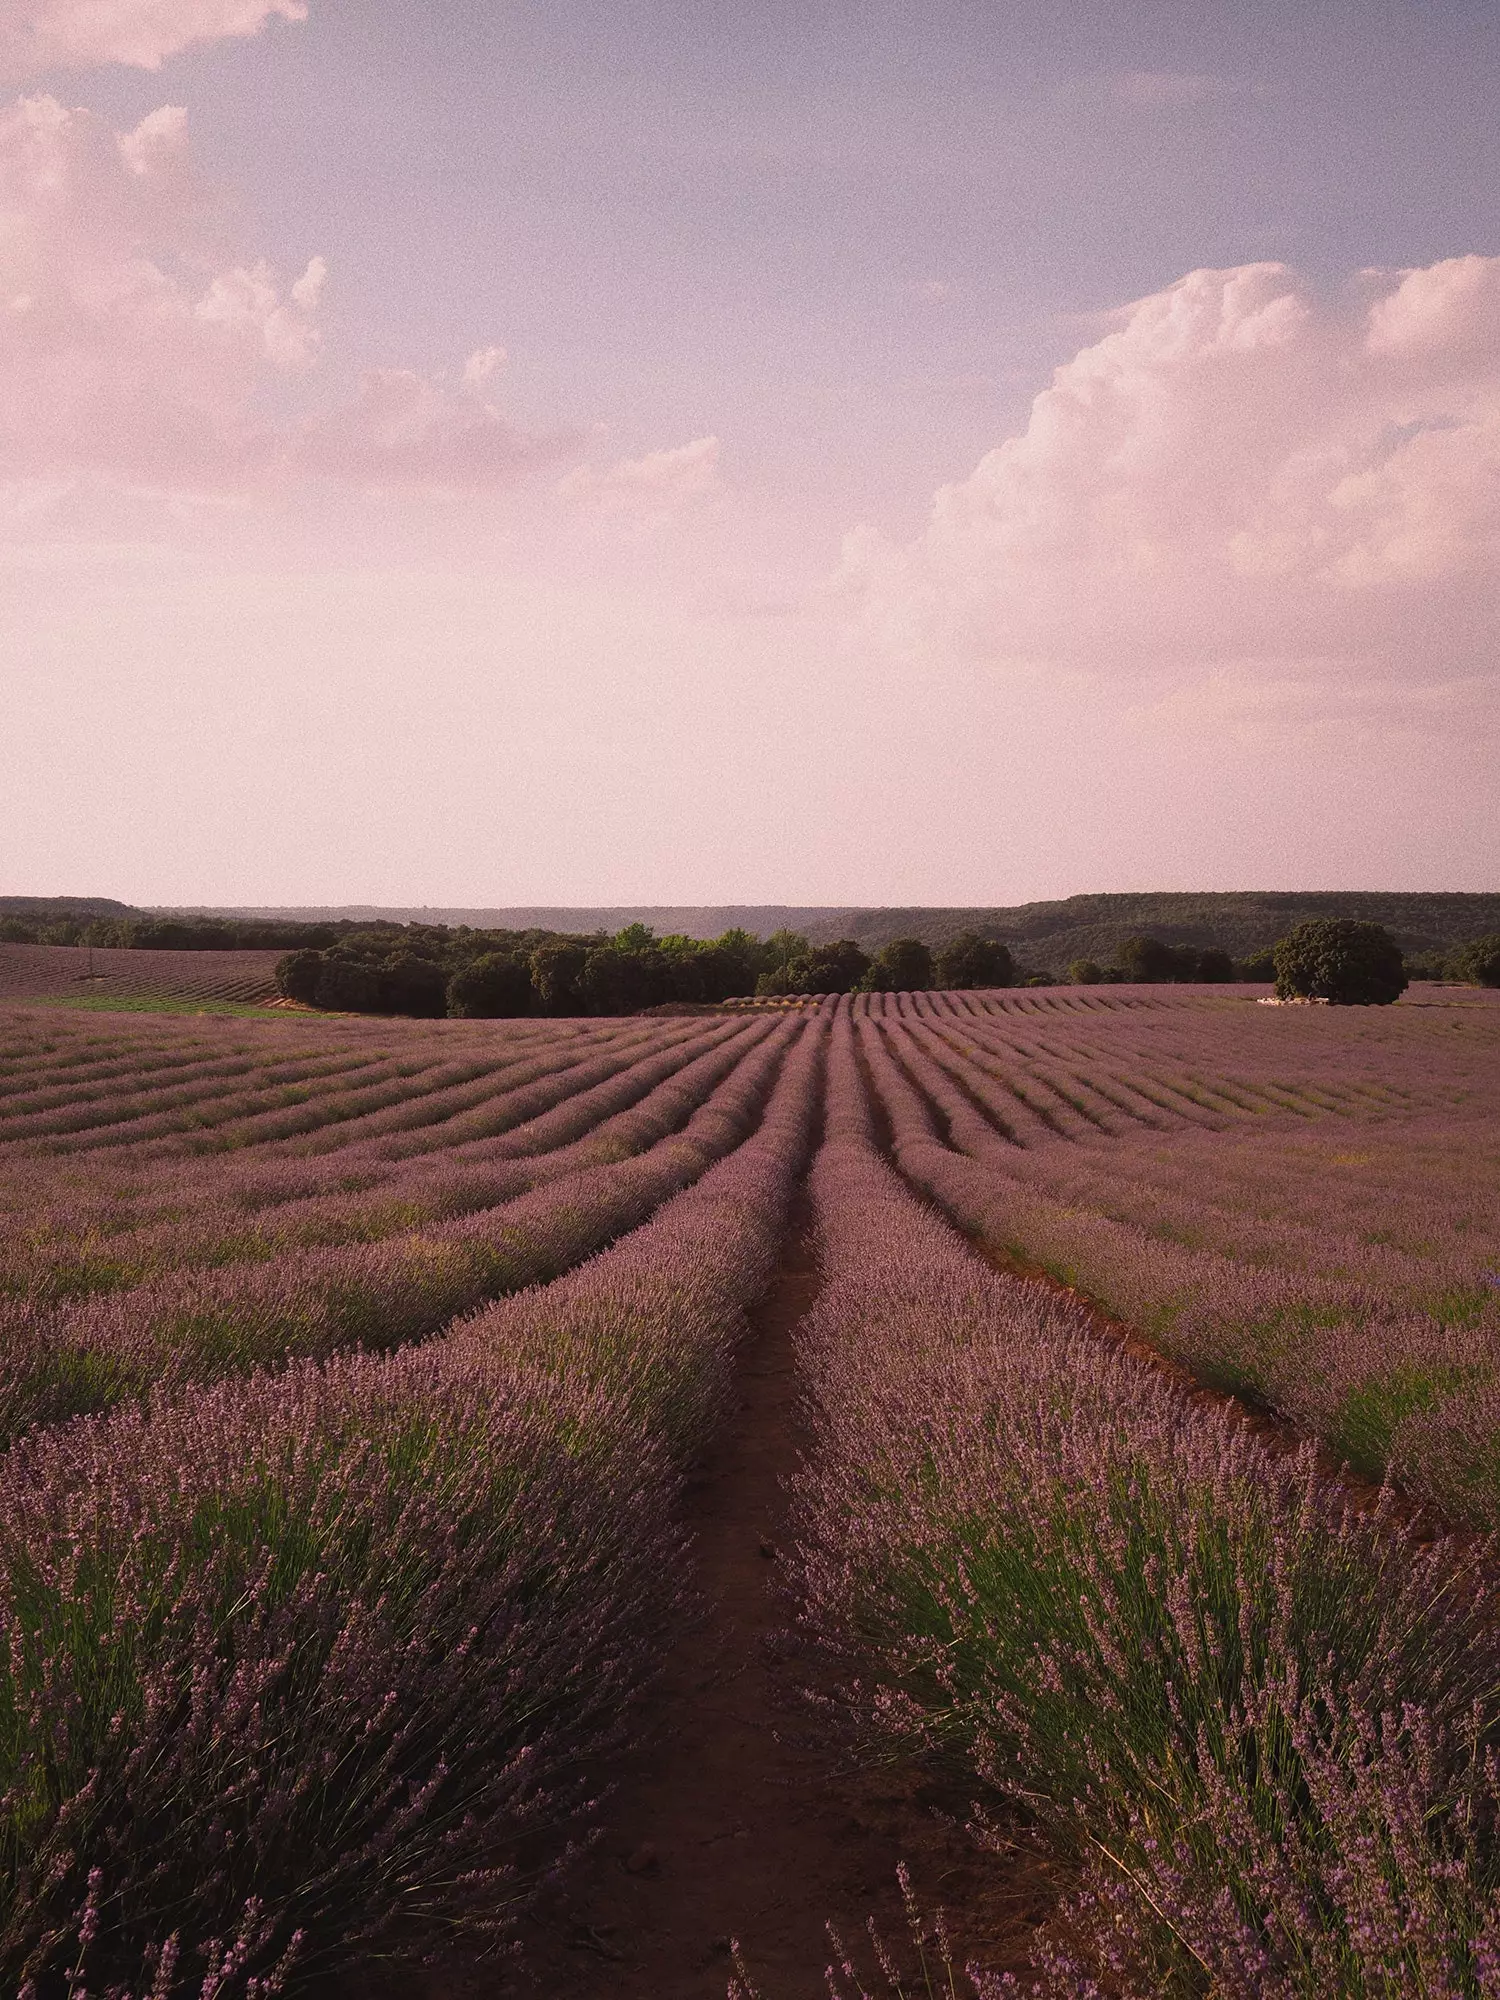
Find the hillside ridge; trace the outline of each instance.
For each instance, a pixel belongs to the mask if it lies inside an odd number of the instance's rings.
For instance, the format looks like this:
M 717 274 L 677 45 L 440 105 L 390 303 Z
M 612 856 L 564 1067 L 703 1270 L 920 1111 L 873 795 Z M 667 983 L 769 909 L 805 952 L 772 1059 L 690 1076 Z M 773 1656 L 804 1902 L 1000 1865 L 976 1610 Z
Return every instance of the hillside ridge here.
M 1500 929 L 1500 893 L 1370 891 L 1102 892 L 1012 906 L 798 906 L 790 905 L 437 907 L 360 905 L 152 907 L 148 913 L 100 898 L 0 898 L 0 914 L 89 913 L 254 917 L 322 921 L 338 918 L 470 925 L 477 928 L 542 929 L 578 933 L 611 932 L 638 921 L 659 932 L 711 938 L 736 925 L 763 937 L 782 927 L 802 932 L 816 943 L 849 936 L 868 951 L 901 936 L 916 936 L 936 947 L 966 928 L 1002 937 L 1030 965 L 1057 970 L 1080 956 L 1108 961 L 1123 938 L 1145 932 L 1171 944 L 1216 945 L 1239 957 L 1271 945 L 1295 922 L 1311 916 L 1356 916 L 1384 924 L 1407 952 L 1439 951 Z

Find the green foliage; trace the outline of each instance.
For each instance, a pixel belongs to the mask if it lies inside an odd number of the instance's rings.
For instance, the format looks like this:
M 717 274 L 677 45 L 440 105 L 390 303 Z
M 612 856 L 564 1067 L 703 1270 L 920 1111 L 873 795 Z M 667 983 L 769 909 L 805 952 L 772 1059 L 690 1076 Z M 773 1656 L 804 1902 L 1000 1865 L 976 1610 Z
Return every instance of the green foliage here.
M 1235 964 L 1228 953 L 1216 947 L 1201 948 L 1193 944 L 1173 946 L 1151 936 L 1139 935 L 1125 940 L 1118 948 L 1114 977 L 1129 983 L 1228 983 L 1235 978 Z
M 1252 983 L 1273 983 L 1275 978 L 1274 952 L 1270 947 L 1251 954 L 1240 961 L 1238 970 L 1241 980 Z
M 511 1018 L 530 1013 L 535 998 L 530 968 L 524 960 L 491 952 L 473 960 L 453 974 L 447 984 L 447 1013 L 456 1018 Z
M 808 947 L 777 970 L 770 971 L 758 981 L 756 991 L 763 994 L 823 994 L 852 992 L 858 988 L 872 962 L 853 940 L 840 940 L 830 945 Z
M 936 984 L 943 990 L 966 990 L 1009 987 L 1016 982 L 1016 969 L 1008 947 L 994 938 L 984 937 L 971 930 L 960 932 L 937 952 L 934 962 Z
M 1178 978 L 1178 961 L 1172 948 L 1154 937 L 1139 935 L 1125 939 L 1117 949 L 1116 958 L 1119 967 L 1128 983 L 1166 983 Z
M 1488 987 L 1500 987 L 1500 933 L 1480 937 L 1459 948 L 1452 956 L 1451 967 L 1454 976 L 1463 982 Z
M 1070 983 L 1080 985 L 1094 985 L 1104 982 L 1104 972 L 1097 962 L 1089 959 L 1077 959 L 1068 966 L 1067 975 Z
M 629 949 L 612 942 L 588 952 L 579 985 L 588 1013 L 602 1015 L 630 1014 L 663 1002 L 669 998 L 664 955 L 656 949 Z
M 1407 982 L 1401 951 L 1389 933 L 1377 924 L 1354 919 L 1335 918 L 1308 921 L 1298 925 L 1275 946 L 1274 959 L 1278 997 L 1323 999 L 1336 1004 L 1391 1004 L 1404 992 Z
M 275 971 L 275 982 L 281 995 L 307 1005 L 314 1004 L 323 962 L 323 953 L 317 950 L 302 950 L 289 953 L 278 961 Z
M 933 957 L 927 946 L 916 938 L 899 938 L 882 947 L 860 980 L 860 989 L 868 991 L 917 991 L 930 989 L 933 984 Z
M 585 1012 L 582 990 L 582 978 L 588 955 L 587 948 L 575 941 L 559 938 L 541 944 L 532 953 L 530 959 L 531 979 L 542 1011 L 549 1016 L 570 1016 Z

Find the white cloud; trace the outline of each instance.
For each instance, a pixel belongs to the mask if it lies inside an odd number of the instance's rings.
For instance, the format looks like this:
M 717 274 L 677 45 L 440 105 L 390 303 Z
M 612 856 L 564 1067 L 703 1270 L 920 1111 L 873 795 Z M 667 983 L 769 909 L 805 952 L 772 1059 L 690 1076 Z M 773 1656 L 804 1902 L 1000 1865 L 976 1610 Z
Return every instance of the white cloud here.
M 17 82 L 51 69 L 116 64 L 155 69 L 170 56 L 199 41 L 254 35 L 273 17 L 295 22 L 307 18 L 304 0 L 8 0 L 0 17 L 0 81 Z
M 575 468 L 559 482 L 558 492 L 566 500 L 605 512 L 646 516 L 662 515 L 715 494 L 720 488 L 720 440 L 711 434 L 677 447 L 603 466 L 585 465 Z
M 1198 272 L 1118 313 L 1110 333 L 1063 365 L 1033 404 L 1027 429 L 986 454 L 969 477 L 938 492 L 925 533 L 904 548 L 865 528 L 849 537 L 843 577 L 873 627 L 911 653 L 933 646 L 1099 674 L 1193 677 L 1224 661 L 1263 660 L 1269 675 L 1436 684 L 1494 675 L 1500 624 L 1500 262 L 1473 256 L 1410 272 L 1362 275 L 1363 294 L 1327 305 L 1280 264 Z
M 306 426 L 287 446 L 288 467 L 372 488 L 411 487 L 444 490 L 476 490 L 507 484 L 536 466 L 551 462 L 574 448 L 571 437 L 539 438 L 518 428 L 476 391 L 487 375 L 474 379 L 466 369 L 466 389 L 457 393 L 409 369 L 386 368 L 367 371 L 357 398 Z
M 555 463 L 572 442 L 532 437 L 508 421 L 485 393 L 504 356 L 495 346 L 472 355 L 456 388 L 402 368 L 371 369 L 354 398 L 316 418 L 275 417 L 276 387 L 308 375 L 321 356 L 317 314 L 329 271 L 318 256 L 290 284 L 261 259 L 225 252 L 225 219 L 194 176 L 185 113 L 165 106 L 122 135 L 96 116 L 41 95 L 0 110 L 0 481 L 25 482 L 33 495 L 84 477 L 197 495 L 260 488 L 317 476 L 381 490 L 406 486 L 471 490 L 507 484 L 537 463 Z
M 500 346 L 492 345 L 474 351 L 467 358 L 463 372 L 463 379 L 466 386 L 473 389 L 479 389 L 489 382 L 504 364 L 507 358 L 505 349 Z
M 313 313 L 323 269 L 316 261 L 289 291 L 262 260 L 224 258 L 191 165 L 185 114 L 165 107 L 122 136 L 88 111 L 70 110 L 45 95 L 0 109 L 0 475 L 60 476 L 92 468 L 139 480 L 214 484 L 237 475 L 254 438 L 249 399 L 264 380 L 310 367 L 319 343 Z

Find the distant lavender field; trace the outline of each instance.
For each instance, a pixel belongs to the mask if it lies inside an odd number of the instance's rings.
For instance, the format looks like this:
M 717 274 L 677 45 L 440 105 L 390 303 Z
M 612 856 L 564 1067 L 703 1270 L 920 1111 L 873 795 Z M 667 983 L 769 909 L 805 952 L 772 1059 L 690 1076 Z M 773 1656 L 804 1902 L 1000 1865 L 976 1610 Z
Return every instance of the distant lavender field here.
M 257 1005 L 276 998 L 274 969 L 280 953 L 274 951 L 158 952 L 84 946 L 0 944 L 0 1002 L 41 997 L 106 999 L 150 996 L 187 1000 L 225 1000 Z
M 871 997 L 680 1019 L 420 1023 L 289 1014 L 248 1021 L 0 1007 L 0 1985 L 34 2000 L 290 1994 L 440 1937 L 509 1943 L 540 1888 L 600 1820 L 635 1707 L 694 1601 L 682 1482 L 733 1408 L 746 1321 L 775 1275 L 804 1178 L 822 1285 L 796 1336 L 809 1438 L 793 1496 L 786 1606 L 825 1713 L 874 1753 L 959 1773 L 999 1872 L 1020 1841 L 1049 1854 L 1059 1892 L 1019 1984 L 975 1966 L 978 1994 L 1474 1995 L 1500 1992 L 1500 1662 L 1489 1543 L 1442 1532 L 1500 1524 L 1500 1004 L 1435 988 L 1391 1009 L 1264 1009 L 1236 989 L 1114 988 Z

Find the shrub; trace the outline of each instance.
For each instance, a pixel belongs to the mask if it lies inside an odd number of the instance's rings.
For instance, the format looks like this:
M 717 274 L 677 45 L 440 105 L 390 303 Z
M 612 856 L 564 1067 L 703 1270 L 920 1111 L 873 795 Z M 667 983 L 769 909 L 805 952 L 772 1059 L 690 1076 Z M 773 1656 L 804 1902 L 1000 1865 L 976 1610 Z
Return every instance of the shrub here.
M 460 1018 L 513 1018 L 530 1012 L 534 997 L 530 968 L 525 962 L 502 954 L 494 953 L 477 958 L 454 974 L 447 986 L 447 1010 L 449 1015 Z
M 1067 976 L 1070 983 L 1081 985 L 1090 985 L 1102 983 L 1104 979 L 1103 969 L 1096 962 L 1088 959 L 1080 959 L 1072 962 L 1068 967 Z
M 1299 924 L 1274 947 L 1277 995 L 1282 998 L 1317 998 L 1337 1004 L 1392 1004 L 1404 990 L 1408 982 L 1400 949 L 1386 929 L 1370 921 L 1335 918 L 1310 920 Z
M 963 930 L 941 948 L 935 958 L 934 972 L 937 985 L 944 990 L 967 990 L 1012 986 L 1016 977 L 1015 966 L 1008 948 L 998 940 Z
M 9 1643 L 0 1681 L 6 1727 L 0 1749 L 0 1962 L 7 1994 L 274 1994 L 288 1969 L 305 1990 L 384 1934 L 468 1914 L 493 1932 L 512 1922 L 525 1887 L 513 1873 L 525 1839 L 544 1863 L 563 1846 L 559 1826 L 587 1800 L 590 1763 L 620 1736 L 623 1712 L 680 1592 L 661 1453 L 597 1390 L 506 1374 L 458 1352 L 432 1351 L 388 1363 L 362 1356 L 39 1434 L 0 1469 L 0 1604 Z

